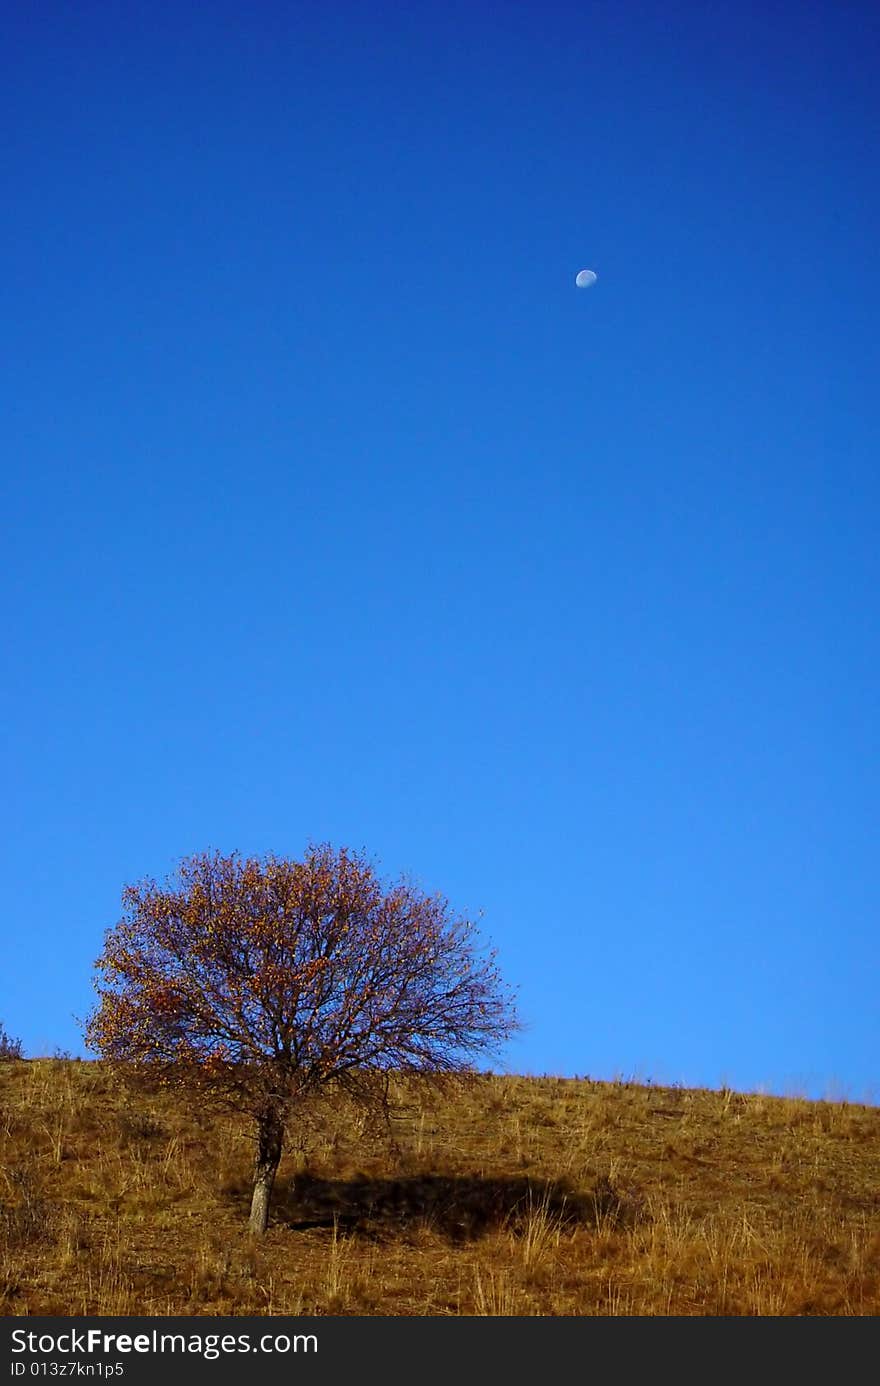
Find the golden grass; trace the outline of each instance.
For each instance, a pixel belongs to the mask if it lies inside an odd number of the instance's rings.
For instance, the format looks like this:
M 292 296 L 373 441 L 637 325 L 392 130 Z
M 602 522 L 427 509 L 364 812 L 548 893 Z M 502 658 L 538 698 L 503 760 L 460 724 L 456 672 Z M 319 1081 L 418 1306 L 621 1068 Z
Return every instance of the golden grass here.
M 167 1093 L 131 1097 L 99 1063 L 37 1059 L 0 1063 L 0 1313 L 7 1315 L 726 1315 L 880 1315 L 880 1108 L 846 1103 L 563 1079 L 483 1076 L 454 1098 L 439 1099 L 415 1082 L 399 1081 L 394 1090 L 393 1147 L 370 1135 L 352 1115 L 338 1108 L 288 1148 L 279 1173 L 268 1234 L 256 1243 L 246 1232 L 251 1149 L 248 1126 Z

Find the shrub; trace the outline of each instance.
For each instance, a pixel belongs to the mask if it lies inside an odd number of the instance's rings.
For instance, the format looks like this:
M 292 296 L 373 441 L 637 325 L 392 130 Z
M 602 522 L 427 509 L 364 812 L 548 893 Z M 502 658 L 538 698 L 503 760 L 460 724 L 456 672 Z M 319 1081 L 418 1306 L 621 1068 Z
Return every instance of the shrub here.
M 7 1060 L 17 1060 L 23 1058 L 23 1047 L 21 1041 L 10 1037 L 6 1032 L 2 1022 L 0 1022 L 0 1061 Z

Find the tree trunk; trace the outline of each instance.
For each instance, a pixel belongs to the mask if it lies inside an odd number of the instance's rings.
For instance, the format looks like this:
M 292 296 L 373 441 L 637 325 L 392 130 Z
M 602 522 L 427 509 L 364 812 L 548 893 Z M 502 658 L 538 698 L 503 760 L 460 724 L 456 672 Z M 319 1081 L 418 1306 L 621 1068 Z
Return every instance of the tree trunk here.
M 253 1192 L 249 1223 L 250 1234 L 263 1235 L 267 1226 L 271 1195 L 282 1151 L 284 1132 L 284 1123 L 277 1112 L 271 1111 L 259 1118 L 257 1148 L 253 1180 Z

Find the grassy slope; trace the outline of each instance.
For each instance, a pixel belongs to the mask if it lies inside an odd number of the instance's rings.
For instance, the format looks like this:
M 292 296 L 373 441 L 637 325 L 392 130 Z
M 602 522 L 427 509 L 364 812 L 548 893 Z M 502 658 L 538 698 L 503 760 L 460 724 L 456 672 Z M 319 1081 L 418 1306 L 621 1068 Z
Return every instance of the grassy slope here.
M 486 1076 L 455 1100 L 439 1100 L 411 1085 L 397 1088 L 396 1150 L 364 1133 L 352 1113 L 328 1113 L 282 1163 L 269 1233 L 256 1245 L 245 1231 L 251 1151 L 247 1128 L 169 1094 L 127 1097 L 98 1063 L 37 1060 L 0 1063 L 0 1314 L 756 1315 L 880 1315 L 880 1107 L 571 1080 Z

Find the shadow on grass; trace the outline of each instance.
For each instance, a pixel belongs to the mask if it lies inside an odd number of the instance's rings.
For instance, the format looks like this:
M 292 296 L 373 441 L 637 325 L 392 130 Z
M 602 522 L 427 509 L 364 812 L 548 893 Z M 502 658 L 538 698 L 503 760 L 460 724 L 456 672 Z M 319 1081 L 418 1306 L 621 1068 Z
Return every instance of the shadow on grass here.
M 457 1243 L 475 1240 L 501 1225 L 522 1233 L 532 1217 L 541 1217 L 560 1229 L 572 1231 L 579 1226 L 619 1228 L 632 1225 L 641 1215 L 641 1201 L 630 1191 L 624 1192 L 603 1179 L 591 1191 L 576 1190 L 564 1182 L 511 1177 L 495 1178 L 432 1175 L 392 1178 L 321 1179 L 302 1173 L 285 1188 L 276 1187 L 270 1220 L 295 1230 L 337 1227 L 340 1232 L 371 1237 L 400 1234 L 418 1225 L 426 1226 Z

